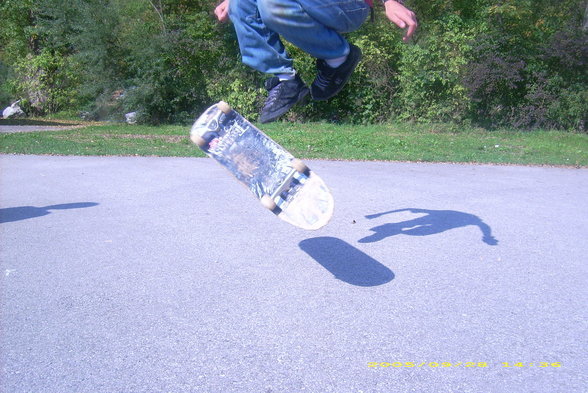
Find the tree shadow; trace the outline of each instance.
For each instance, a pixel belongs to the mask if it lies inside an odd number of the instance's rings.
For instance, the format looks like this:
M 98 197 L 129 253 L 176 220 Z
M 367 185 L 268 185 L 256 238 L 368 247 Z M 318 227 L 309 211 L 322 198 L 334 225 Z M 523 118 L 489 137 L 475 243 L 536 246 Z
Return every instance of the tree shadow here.
M 57 210 L 74 209 L 91 207 L 99 205 L 98 203 L 90 202 L 81 202 L 79 203 L 73 203 L 53 205 L 42 207 L 26 206 L 7 208 L 0 209 L 0 223 L 5 223 L 19 221 L 43 216 L 51 214 L 51 210 Z
M 408 212 L 416 214 L 426 214 L 417 218 L 401 222 L 389 223 L 369 229 L 375 233 L 359 240 L 360 243 L 365 243 L 376 242 L 399 234 L 413 236 L 428 236 L 444 232 L 450 230 L 471 225 L 479 227 L 482 233 L 482 241 L 487 244 L 494 246 L 498 244 L 498 240 L 492 235 L 491 227 L 478 217 L 472 214 L 450 210 L 435 210 L 412 208 L 406 208 L 375 214 L 364 216 L 369 219 L 373 219 L 385 215 L 403 212 Z
M 366 287 L 382 285 L 391 281 L 395 276 L 391 270 L 376 260 L 349 244 L 339 239 L 331 237 L 318 237 L 304 240 L 299 243 L 300 248 L 335 276 L 335 278 L 353 285 Z

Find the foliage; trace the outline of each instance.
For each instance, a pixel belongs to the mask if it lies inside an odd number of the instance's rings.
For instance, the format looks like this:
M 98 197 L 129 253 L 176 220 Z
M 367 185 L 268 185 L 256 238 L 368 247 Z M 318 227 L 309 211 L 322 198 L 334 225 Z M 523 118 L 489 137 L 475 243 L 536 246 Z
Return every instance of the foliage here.
M 0 60 L 0 109 L 5 107 L 10 104 L 11 104 L 10 99 L 11 101 L 11 95 L 9 91 L 8 80 L 12 78 L 9 74 L 9 68 Z
M 393 99 L 398 89 L 398 66 L 402 44 L 399 37 L 389 25 L 383 14 L 376 18 L 375 23 L 366 23 L 362 29 L 348 35 L 349 41 L 360 47 L 363 54 L 362 60 L 346 86 L 339 94 L 330 100 L 319 102 L 309 102 L 308 105 L 295 107 L 288 115 L 290 120 L 314 120 L 318 121 L 326 119 L 332 122 L 341 122 L 365 124 L 386 121 L 394 116 Z M 290 44 L 286 43 L 287 50 L 294 59 L 294 66 L 303 79 L 310 85 L 316 76 L 315 59 Z
M 398 91 L 399 63 L 401 56 L 401 41 L 391 28 L 388 22 L 382 14 L 378 18 L 376 23 L 366 25 L 360 30 L 350 35 L 349 40 L 361 48 L 363 53 L 362 61 L 357 68 L 354 76 L 350 79 L 349 86 L 339 95 L 325 104 L 333 114 L 344 110 L 344 116 L 339 115 L 341 121 L 360 123 L 364 124 L 384 121 L 391 118 L 394 113 L 393 100 Z M 315 115 L 318 119 L 322 118 L 320 109 Z
M 263 95 L 262 84 L 263 75 L 253 72 L 241 63 L 238 50 L 237 41 L 233 28 L 230 24 L 218 25 L 207 12 L 203 11 L 196 15 L 191 15 L 187 18 L 188 24 L 186 30 L 187 36 L 194 42 L 198 43 L 194 50 L 194 57 L 192 61 L 185 64 L 186 69 L 198 69 L 200 73 L 201 95 L 201 107 L 197 109 L 196 113 L 200 112 L 203 107 L 222 100 L 228 102 L 246 117 L 253 119 L 257 118 Z
M 399 80 L 400 92 L 398 99 L 401 119 L 424 120 L 460 121 L 464 120 L 469 109 L 470 102 L 465 88 L 461 83 L 461 78 L 471 58 L 471 48 L 470 43 L 476 33 L 476 27 L 470 27 L 457 15 L 451 15 L 429 25 L 428 35 L 415 46 L 404 46 Z
M 0 41 L 2 44 L 0 47 L 0 54 L 4 62 L 10 65 L 19 58 L 26 56 L 27 54 L 38 50 L 38 37 L 35 31 L 35 15 L 37 7 L 34 0 L 3 0 L 0 4 L 0 19 L 2 22 L 0 25 Z
M 587 36 L 583 26 L 586 9 L 585 0 L 499 0 L 410 0 L 406 3 L 418 14 L 420 27 L 413 43 L 405 44 L 400 39 L 400 30 L 387 20 L 380 5 L 376 3 L 376 21 L 349 35 L 349 40 L 363 49 L 363 60 L 343 91 L 333 99 L 296 107 L 287 114 L 288 121 L 327 120 L 334 122 L 371 123 L 401 120 L 473 123 L 489 127 L 508 126 L 523 128 L 552 127 L 585 131 L 587 114 Z M 147 123 L 188 122 L 210 103 L 224 100 L 255 121 L 266 96 L 263 86 L 264 77 L 241 64 L 235 34 L 230 24 L 219 25 L 211 14 L 215 4 L 210 1 L 176 0 L 3 0 L 0 4 L 0 102 L 22 99 L 28 111 L 39 114 L 74 108 L 92 118 L 123 120 L 124 112 L 138 111 L 140 120 Z M 315 59 L 286 42 L 299 74 L 309 85 L 315 77 Z
M 579 7 L 574 13 L 572 6 L 578 2 L 563 2 L 557 10 L 551 3 L 540 2 L 532 3 L 523 1 L 516 3 L 507 2 L 489 8 L 488 23 L 495 27 L 474 40 L 473 56 L 463 80 L 473 104 L 470 117 L 477 122 L 491 127 L 512 126 L 519 128 L 555 127 L 584 131 L 586 127 L 587 109 L 586 91 L 588 87 L 586 69 L 588 54 L 588 34 L 579 27 Z M 554 18 L 558 11 L 567 7 L 571 16 Z M 541 12 L 547 9 L 549 13 Z
M 77 104 L 76 83 L 76 74 L 75 65 L 72 65 L 68 58 L 57 55 L 48 50 L 44 50 L 38 55 L 29 54 L 14 65 L 15 76 L 10 85 L 17 96 L 22 97 L 20 104 L 27 112 L 37 115 L 55 112 Z

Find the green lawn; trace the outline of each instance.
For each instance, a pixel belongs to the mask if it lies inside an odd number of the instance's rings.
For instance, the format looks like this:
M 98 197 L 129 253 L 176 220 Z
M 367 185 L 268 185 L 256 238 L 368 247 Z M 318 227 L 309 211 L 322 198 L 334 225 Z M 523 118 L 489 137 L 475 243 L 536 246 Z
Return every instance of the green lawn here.
M 548 130 L 526 131 L 498 130 L 492 131 L 476 128 L 442 124 L 416 124 L 404 123 L 366 126 L 319 123 L 296 124 L 284 122 L 279 122 L 259 127 L 296 156 L 309 159 L 412 161 L 541 165 L 588 166 L 588 134 Z M 121 124 L 94 124 L 80 129 L 26 133 L 0 134 L 0 153 L 15 154 L 176 156 L 204 156 L 189 140 L 189 126 L 168 125 L 159 127 Z M 0 125 L 7 124 L 0 120 Z

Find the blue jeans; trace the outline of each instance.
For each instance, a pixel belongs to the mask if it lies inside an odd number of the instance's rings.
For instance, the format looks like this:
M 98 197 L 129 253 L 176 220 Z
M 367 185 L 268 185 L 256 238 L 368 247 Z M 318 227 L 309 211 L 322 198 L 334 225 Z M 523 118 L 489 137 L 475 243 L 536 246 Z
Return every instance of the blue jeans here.
M 321 59 L 332 59 L 347 55 L 349 51 L 349 44 L 341 34 L 353 31 L 360 27 L 369 14 L 369 7 L 364 0 L 229 0 L 229 15 L 236 31 L 243 63 L 261 72 L 273 74 L 284 74 L 293 73 L 293 62 L 286 52 L 280 36 L 314 57 Z

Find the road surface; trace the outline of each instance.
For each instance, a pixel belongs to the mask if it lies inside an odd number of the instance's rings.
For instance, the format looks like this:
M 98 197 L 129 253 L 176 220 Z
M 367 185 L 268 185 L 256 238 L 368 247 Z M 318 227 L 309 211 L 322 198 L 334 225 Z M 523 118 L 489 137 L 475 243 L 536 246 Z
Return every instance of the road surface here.
M 586 361 L 587 335 L 588 171 L 583 169 L 404 163 L 309 161 L 331 188 L 336 201 L 335 216 L 328 226 L 316 232 L 301 231 L 275 218 L 209 158 L 66 157 L 2 155 L 0 159 L 0 291 L 0 392 L 25 392 L 366 392 L 588 392 Z

